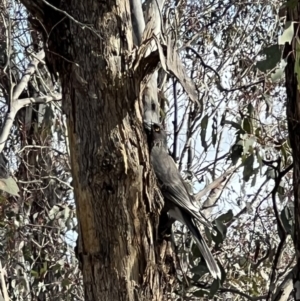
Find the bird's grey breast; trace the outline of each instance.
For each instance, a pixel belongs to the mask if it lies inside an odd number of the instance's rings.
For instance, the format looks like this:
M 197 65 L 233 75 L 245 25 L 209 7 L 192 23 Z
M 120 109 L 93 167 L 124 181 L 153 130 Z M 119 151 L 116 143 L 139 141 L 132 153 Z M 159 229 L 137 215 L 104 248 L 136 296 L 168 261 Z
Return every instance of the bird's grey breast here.
M 179 184 L 181 180 L 179 172 L 172 157 L 169 155 L 168 150 L 163 147 L 160 145 L 156 146 L 153 146 L 151 153 L 151 162 L 154 169 L 156 175 L 158 179 L 164 187 L 173 186 Z
M 158 178 L 159 176 L 163 171 L 164 163 L 167 158 L 168 154 L 166 150 L 159 144 L 154 144 L 151 150 L 150 159 L 155 172 L 157 174 Z

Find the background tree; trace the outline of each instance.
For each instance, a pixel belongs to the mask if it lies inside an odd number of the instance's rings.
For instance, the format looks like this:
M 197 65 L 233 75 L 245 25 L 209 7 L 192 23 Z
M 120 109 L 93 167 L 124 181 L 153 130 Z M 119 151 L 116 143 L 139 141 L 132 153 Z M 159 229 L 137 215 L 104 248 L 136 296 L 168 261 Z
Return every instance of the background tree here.
M 299 183 L 300 172 L 299 167 L 300 166 L 299 159 L 299 123 L 300 117 L 298 105 L 299 103 L 299 89 L 298 85 L 299 81 L 299 37 L 299 16 L 300 8 L 299 4 L 289 1 L 286 3 L 287 11 L 287 24 L 290 28 L 291 38 L 285 46 L 284 55 L 287 62 L 287 66 L 285 70 L 286 80 L 287 102 L 287 116 L 289 133 L 289 137 L 293 155 L 294 164 L 293 183 L 294 205 L 295 210 L 294 214 L 295 218 L 295 223 L 293 235 L 296 252 L 296 257 L 297 263 L 293 271 L 294 299 L 299 300 L 300 284 L 300 268 L 299 270 L 300 260 L 299 254 L 300 246 L 299 242 L 300 234 L 300 226 L 299 222 L 300 214 Z
M 2 113 L 4 124 L 2 128 L 1 141 L 8 140 L 5 146 L 1 144 L 2 153 L 7 159 L 20 188 L 19 195 L 15 197 L 8 197 L 5 193 L 1 198 L 1 270 L 1 276 L 7 275 L 7 283 L 2 277 L 1 286 L 3 300 L 71 300 L 81 300 L 83 294 L 80 274 L 74 260 L 73 248 L 65 236 L 68 229 L 73 228 L 75 207 L 70 202 L 70 193 L 73 189 L 70 185 L 69 156 L 63 141 L 59 142 L 64 136 L 64 126 L 60 112 L 60 106 L 54 103 L 45 106 L 44 102 L 62 97 L 54 89 L 43 61 L 44 54 L 40 47 L 36 32 L 30 31 L 27 25 L 27 14 L 23 6 L 15 2 L 11 2 L 2 7 L 2 27 L 5 46 L 3 50 L 4 61 L 1 70 Z M 12 194 L 17 195 L 16 187 L 8 184 L 5 190 Z M 32 49 L 27 51 L 30 44 Z

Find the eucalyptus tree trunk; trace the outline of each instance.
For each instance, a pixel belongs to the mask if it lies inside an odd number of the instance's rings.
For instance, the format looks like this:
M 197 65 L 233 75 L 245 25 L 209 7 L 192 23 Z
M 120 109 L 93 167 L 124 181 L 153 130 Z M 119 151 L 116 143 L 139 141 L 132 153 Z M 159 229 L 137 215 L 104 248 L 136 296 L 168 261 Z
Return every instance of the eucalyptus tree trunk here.
M 35 19 L 39 20 L 34 24 L 43 32 L 48 66 L 54 73 L 58 72 L 62 87 L 64 112 L 67 117 L 74 190 L 81 237 L 78 249 L 83 273 L 86 300 L 167 300 L 170 289 L 174 260 L 168 242 L 157 239 L 157 229 L 162 200 L 154 188 L 155 182 L 149 163 L 148 152 L 143 130 L 140 83 L 144 76 L 144 68 L 133 69 L 133 40 L 130 5 L 129 0 L 119 0 L 91 1 L 81 0 L 63 1 L 21 0 Z

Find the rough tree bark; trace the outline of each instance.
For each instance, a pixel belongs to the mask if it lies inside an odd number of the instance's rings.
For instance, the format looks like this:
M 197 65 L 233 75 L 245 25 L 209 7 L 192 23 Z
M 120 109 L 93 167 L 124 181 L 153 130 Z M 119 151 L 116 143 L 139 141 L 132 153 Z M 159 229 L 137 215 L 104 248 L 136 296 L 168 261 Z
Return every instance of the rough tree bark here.
M 143 76 L 140 71 L 135 73 L 129 68 L 130 54 L 133 48 L 130 5 L 129 0 L 118 0 L 95 1 L 77 0 L 67 1 L 21 0 L 33 16 L 38 20 L 35 25 L 41 23 L 40 30 L 43 30 L 48 64 L 53 71 L 58 73 L 62 85 L 64 104 L 64 111 L 67 116 L 74 190 L 81 235 L 81 244 L 79 248 L 79 255 L 82 266 L 86 300 L 166 300 L 170 291 L 170 272 L 174 261 L 168 243 L 157 240 L 158 217 L 162 206 L 161 198 L 156 192 L 154 178 L 149 165 L 148 153 L 143 131 L 140 103 L 138 99 L 140 92 L 140 82 Z
M 295 64 L 299 64 L 299 51 L 297 52 L 297 47 L 299 50 L 299 43 L 298 40 L 300 36 L 299 31 L 299 24 L 300 8 L 300 4 L 296 4 L 294 8 L 288 8 L 287 13 L 287 21 L 295 21 L 294 28 L 295 35 L 291 44 L 286 44 L 284 53 L 284 57 L 287 58 L 287 64 L 285 72 L 286 76 L 287 104 L 287 113 L 289 136 L 290 141 L 293 154 L 294 167 L 293 174 L 294 203 L 295 205 L 295 224 L 294 241 L 296 253 L 297 263 L 294 273 L 293 286 L 294 284 L 294 294 L 295 300 L 300 300 L 300 103 L 299 82 L 297 79 L 297 75 L 295 72 Z

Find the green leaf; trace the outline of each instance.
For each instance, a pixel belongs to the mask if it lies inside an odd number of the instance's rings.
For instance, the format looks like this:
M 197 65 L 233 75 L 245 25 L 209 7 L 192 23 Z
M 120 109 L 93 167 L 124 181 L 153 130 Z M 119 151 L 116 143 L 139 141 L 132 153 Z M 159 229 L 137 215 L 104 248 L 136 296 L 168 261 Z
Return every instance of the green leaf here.
M 234 144 L 231 150 L 231 152 L 230 157 L 232 161 L 232 164 L 235 165 L 241 157 L 243 152 L 243 147 L 240 145 Z
M 274 168 L 273 168 L 269 166 L 268 167 L 265 174 L 268 180 L 269 179 L 275 179 L 275 172 Z
M 194 296 L 197 297 L 201 298 L 208 294 L 208 291 L 203 290 L 199 289 L 201 290 L 198 290 L 194 292 L 193 293 Z
M 210 272 L 209 271 L 205 262 L 204 261 L 200 261 L 200 263 L 196 266 L 191 269 L 191 272 L 200 276 L 201 277 L 206 274 Z
M 72 283 L 69 279 L 65 278 L 66 279 L 63 279 L 61 284 L 62 284 L 63 287 L 67 287 L 68 286 Z
M 50 129 L 53 124 L 54 119 L 55 117 L 53 109 L 51 105 L 49 104 L 48 103 L 44 109 L 44 119 L 43 121 L 46 126 Z M 40 124 L 41 120 L 39 117 L 39 122 Z M 41 116 L 43 115 L 41 114 L 40 114 Z
M 261 138 L 261 135 L 260 134 L 262 130 L 261 127 L 257 127 L 259 128 L 256 128 L 255 133 L 254 133 L 257 138 Z
M 196 243 L 193 243 L 192 248 L 192 254 L 194 259 L 197 258 L 201 258 L 202 256 L 202 255 Z
M 286 165 L 290 164 L 289 159 L 291 156 L 291 150 L 288 144 L 288 141 L 284 141 L 286 142 L 282 143 L 281 148 L 280 148 L 282 156 L 283 156 L 285 165 Z
M 208 147 L 205 139 L 206 135 L 206 131 L 208 123 L 208 115 L 205 115 L 201 121 L 201 131 L 200 135 L 201 139 L 201 143 L 205 151 L 207 151 L 207 147 Z
M 255 109 L 251 103 L 249 103 L 247 107 L 248 112 L 250 116 L 253 116 L 253 112 L 255 112 Z
M 294 217 L 289 207 L 287 206 L 286 205 L 282 211 L 281 210 L 280 216 L 284 227 L 286 232 L 289 234 L 292 234 L 292 228 L 294 224 Z
M 217 118 L 214 117 L 213 119 L 212 130 L 212 145 L 215 147 L 217 139 Z
M 64 219 L 66 220 L 69 216 L 70 218 L 71 210 L 68 206 L 66 206 L 63 213 L 64 215 Z
M 233 216 L 233 213 L 231 209 L 229 210 L 225 213 L 221 215 L 218 218 L 217 216 L 217 220 L 221 221 L 222 222 L 226 223 L 232 220 Z
M 208 241 L 208 245 L 210 245 L 212 241 L 212 236 L 208 228 L 206 227 L 204 227 L 205 233 L 206 236 Z
M 259 165 L 260 176 L 261 174 L 262 176 L 262 174 L 263 160 L 262 162 L 263 159 L 260 152 L 258 151 L 254 154 L 256 154 L 256 158 Z
M 224 239 L 223 240 L 223 236 L 215 226 L 214 229 L 216 231 L 216 235 L 212 235 L 212 238 L 216 245 L 216 247 L 218 247 L 220 243 L 221 244 L 222 243 Z
M 40 270 L 40 275 L 42 275 L 46 273 L 48 269 L 47 264 L 47 262 L 43 262 L 43 266 Z
M 33 277 L 35 278 L 39 278 L 39 273 L 37 271 L 33 270 L 30 271 L 30 272 Z
M 194 282 L 198 282 L 201 277 L 198 275 L 197 274 L 193 274 L 192 279 Z
M 49 216 L 50 220 L 53 220 L 57 218 L 59 213 L 60 213 L 61 210 L 60 207 L 59 207 L 55 205 L 51 208 L 51 209 L 49 213 Z
M 220 220 L 216 219 L 214 222 L 214 227 L 213 227 L 216 232 L 216 235 L 212 235 L 212 238 L 215 243 L 218 248 L 218 245 L 222 243 L 226 237 L 227 232 L 227 228 Z
M 223 238 L 224 237 L 226 236 L 227 228 L 220 220 L 216 219 L 215 222 L 216 227 L 218 230 L 221 235 L 222 233 Z
M 201 123 L 201 128 L 204 129 L 202 128 L 206 129 L 208 124 L 208 115 L 207 114 L 202 118 Z
M 253 167 L 254 159 L 254 155 L 252 154 L 246 158 L 243 164 L 244 165 L 243 176 L 244 181 L 247 182 L 254 173 Z
M 298 90 L 300 90 L 299 88 L 300 78 L 300 41 L 298 37 L 296 39 L 295 55 L 295 59 L 294 70 L 297 77 L 298 85 Z
M 240 257 L 238 261 L 238 263 L 241 268 L 245 267 L 245 266 L 247 263 L 248 262 L 246 258 L 244 257 Z
M 256 183 L 257 177 L 257 175 L 258 169 L 253 169 L 253 173 L 254 175 L 251 182 L 251 187 L 254 187 Z
M 60 263 L 56 263 L 55 265 L 51 267 L 52 272 L 54 272 L 54 273 L 61 270 L 62 269 L 62 265 Z
M 213 298 L 213 297 L 217 292 L 220 287 L 220 280 L 218 279 L 214 279 L 213 283 L 212 284 L 210 289 L 209 298 Z
M 165 119 L 166 115 L 166 113 L 164 112 L 165 111 L 160 108 L 160 115 L 162 119 Z
M 4 179 L 0 179 L 0 189 L 10 194 L 16 196 L 20 196 L 18 195 L 19 189 L 19 188 L 15 180 L 11 177 Z
M 252 121 L 251 119 L 246 117 L 246 118 L 243 119 L 243 129 L 246 133 L 251 134 L 253 133 L 253 128 Z
M 277 188 L 277 190 L 278 194 L 283 195 L 285 194 L 285 188 L 283 186 L 279 185 Z
M 262 95 L 264 100 L 265 100 L 266 106 L 266 118 L 268 117 L 270 112 L 272 111 L 273 105 L 273 99 L 269 96 L 271 95 L 265 94 Z
M 226 279 L 227 274 L 223 266 L 219 264 L 218 265 L 221 271 L 221 287 Z
M 276 68 L 275 72 L 272 72 L 270 76 L 271 76 L 271 79 L 273 83 L 280 81 L 283 77 L 284 79 L 285 73 L 285 65 L 284 67 Z
M 261 71 L 265 73 L 267 70 L 271 70 L 276 67 L 277 63 L 281 60 L 281 51 L 278 44 L 264 48 L 261 52 L 261 54 L 265 54 L 266 55 L 266 59 L 258 62 L 256 63 L 256 67 Z
M 285 23 L 285 28 L 282 35 L 278 38 L 278 44 L 281 45 L 285 45 L 286 42 L 290 44 L 293 38 L 294 34 L 294 22 L 289 21 Z
M 243 144 L 244 148 L 243 149 L 243 153 L 246 154 L 249 152 L 252 153 L 254 143 L 256 143 L 256 137 L 251 135 L 244 139 Z

